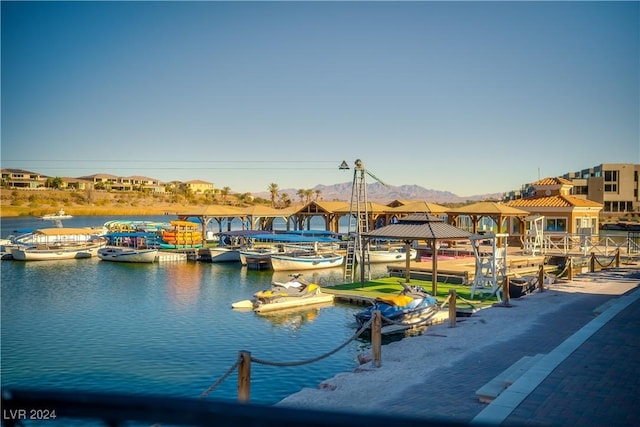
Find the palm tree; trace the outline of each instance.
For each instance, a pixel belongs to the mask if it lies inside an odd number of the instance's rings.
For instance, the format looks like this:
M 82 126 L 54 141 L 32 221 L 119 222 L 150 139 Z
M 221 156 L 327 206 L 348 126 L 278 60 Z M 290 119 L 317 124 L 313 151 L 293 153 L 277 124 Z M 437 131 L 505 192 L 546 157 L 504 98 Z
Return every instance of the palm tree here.
M 222 197 L 222 200 L 223 204 L 226 204 L 227 196 L 230 194 L 231 188 L 227 186 L 226 186 L 221 189 L 220 193 Z
M 315 199 L 313 200 L 317 201 L 320 197 L 321 191 L 320 189 L 315 189 L 317 190 L 314 190 L 315 195 Z
M 304 200 L 305 196 L 305 190 L 303 189 L 298 189 L 296 194 L 300 199 L 301 204 Z
M 279 188 L 278 189 L 278 184 L 274 183 L 271 183 L 268 188 L 269 193 L 270 191 L 272 207 L 275 207 L 275 203 Z
M 306 199 L 306 203 L 309 203 L 314 192 L 312 189 L 307 189 L 303 191 Z

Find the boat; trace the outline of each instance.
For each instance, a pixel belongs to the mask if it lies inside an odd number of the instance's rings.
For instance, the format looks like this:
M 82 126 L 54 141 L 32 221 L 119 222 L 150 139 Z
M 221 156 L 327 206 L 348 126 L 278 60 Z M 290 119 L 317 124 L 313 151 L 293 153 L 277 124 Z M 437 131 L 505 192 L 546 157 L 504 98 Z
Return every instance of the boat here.
M 382 322 L 383 326 L 398 326 L 408 328 L 421 323 L 436 314 L 439 310 L 436 299 L 429 294 L 424 288 L 417 286 L 410 286 L 403 282 L 400 282 L 403 287 L 402 291 L 397 295 L 383 296 L 376 298 L 373 305 L 355 314 L 355 317 L 359 327 L 363 327 L 372 317 L 374 310 L 380 310 L 382 317 Z
M 286 271 L 293 270 L 298 271 L 337 267 L 341 266 L 345 257 L 334 252 L 320 253 L 301 251 L 303 252 L 296 252 L 280 254 L 271 254 L 271 264 L 274 271 Z
M 73 218 L 73 216 L 65 213 L 66 212 L 62 209 L 61 208 L 58 212 L 50 214 L 47 214 L 40 217 L 43 220 L 58 220 L 69 219 Z
M 247 266 L 254 267 L 258 269 L 267 268 L 271 269 L 271 255 L 279 252 L 278 247 L 258 247 L 256 248 L 248 248 L 239 250 L 240 261 L 243 266 Z
M 101 260 L 118 262 L 141 263 L 152 263 L 156 261 L 158 253 L 158 249 L 143 249 L 119 247 L 106 247 L 98 250 L 97 255 Z
M 104 247 L 107 241 L 103 238 L 97 238 L 88 242 L 70 243 L 57 242 L 49 245 L 20 246 L 11 248 L 11 253 L 12 259 L 20 261 L 39 261 L 56 260 L 71 259 L 90 258 L 96 256 L 99 249 Z
M 198 250 L 198 260 L 202 262 L 220 263 L 233 262 L 240 262 L 240 256 L 239 249 L 231 247 L 217 246 L 219 247 L 202 248 Z
M 10 236 L 11 244 L 19 246 L 52 245 L 62 242 L 62 244 L 87 242 L 96 238 L 104 235 L 104 228 L 68 228 L 50 227 L 26 231 L 16 236 Z
M 407 254 L 405 248 L 391 247 L 383 249 L 374 249 L 369 251 L 369 263 L 382 263 L 395 262 L 406 261 L 406 256 Z M 410 259 L 415 259 L 417 252 L 415 249 L 410 249 Z M 360 262 L 361 254 L 356 252 L 356 262 Z
M 318 284 L 306 282 L 302 277 L 302 274 L 292 274 L 290 280 L 286 282 L 280 282 L 274 281 L 270 289 L 257 292 L 252 300 L 245 300 L 232 304 L 232 308 L 240 309 L 245 308 L 253 309 L 256 312 L 260 313 L 269 312 L 314 304 L 319 304 L 333 301 L 335 295 L 322 293 Z

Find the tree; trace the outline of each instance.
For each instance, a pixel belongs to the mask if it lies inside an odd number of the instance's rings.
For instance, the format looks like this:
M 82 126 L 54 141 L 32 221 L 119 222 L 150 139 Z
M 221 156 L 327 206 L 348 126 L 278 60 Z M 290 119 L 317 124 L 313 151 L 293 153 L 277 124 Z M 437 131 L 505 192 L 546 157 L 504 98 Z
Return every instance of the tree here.
M 223 204 L 226 204 L 227 198 L 230 193 L 231 189 L 230 187 L 226 186 L 221 189 L 220 193 L 222 197 L 222 200 Z
M 317 190 L 314 190 L 315 195 L 315 199 L 313 200 L 317 201 L 320 197 L 321 191 L 320 189 L 315 189 Z
M 304 189 L 305 200 L 306 198 L 306 203 L 309 203 L 311 200 L 312 196 L 314 192 L 312 189 L 306 189 L 305 191 Z
M 62 188 L 63 184 L 63 180 L 59 177 L 54 177 L 56 178 L 48 178 L 46 181 L 46 187 L 50 188 L 54 188 L 57 189 Z
M 298 189 L 296 193 L 296 194 L 299 198 L 301 203 L 304 202 L 305 192 L 305 190 L 303 189 Z
M 278 184 L 274 183 L 271 183 L 268 188 L 268 190 L 270 193 L 271 197 L 271 201 L 272 207 L 275 207 L 275 202 L 278 195 L 278 189 L 279 191 Z

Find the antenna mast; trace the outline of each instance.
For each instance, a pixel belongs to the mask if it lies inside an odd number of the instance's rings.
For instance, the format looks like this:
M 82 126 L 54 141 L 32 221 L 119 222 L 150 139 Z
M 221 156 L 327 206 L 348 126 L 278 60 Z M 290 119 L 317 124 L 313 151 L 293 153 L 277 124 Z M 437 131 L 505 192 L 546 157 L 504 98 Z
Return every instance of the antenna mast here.
M 362 281 L 371 279 L 370 259 L 369 248 L 369 241 L 363 238 L 362 234 L 369 232 L 369 209 L 367 197 L 366 178 L 367 174 L 377 179 L 376 177 L 366 171 L 364 164 L 359 158 L 355 162 L 350 208 L 347 249 L 345 261 L 344 279 L 353 282 L 355 277 L 355 271 L 354 266 L 359 255 L 360 273 L 360 277 Z M 346 162 L 342 162 L 341 169 L 345 169 Z

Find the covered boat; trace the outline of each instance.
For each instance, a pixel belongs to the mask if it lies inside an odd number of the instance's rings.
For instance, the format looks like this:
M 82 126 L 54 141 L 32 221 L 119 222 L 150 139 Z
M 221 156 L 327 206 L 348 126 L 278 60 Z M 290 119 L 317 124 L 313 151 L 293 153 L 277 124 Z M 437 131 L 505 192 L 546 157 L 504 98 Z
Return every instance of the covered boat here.
M 106 245 L 106 239 L 100 238 L 82 243 L 65 243 L 59 242 L 49 245 L 21 246 L 11 248 L 11 253 L 12 259 L 20 261 L 40 261 L 69 259 L 90 258 L 96 256 L 99 249 Z

